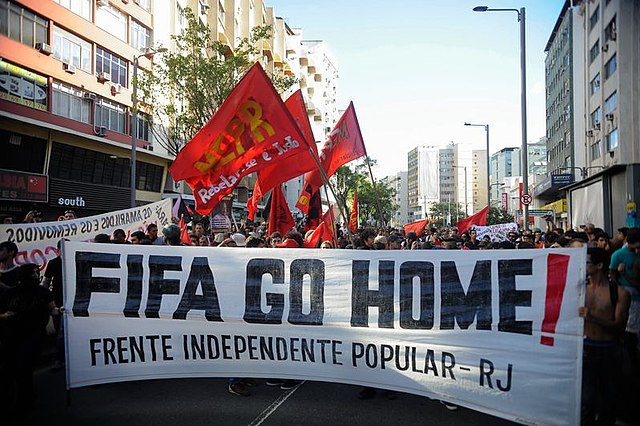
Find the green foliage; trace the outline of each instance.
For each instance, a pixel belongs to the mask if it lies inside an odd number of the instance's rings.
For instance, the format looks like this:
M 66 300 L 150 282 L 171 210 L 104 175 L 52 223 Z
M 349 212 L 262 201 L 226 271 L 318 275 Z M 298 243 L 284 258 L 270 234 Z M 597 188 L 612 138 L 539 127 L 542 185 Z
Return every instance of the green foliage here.
M 490 207 L 488 214 L 487 221 L 487 225 L 501 224 L 506 223 L 515 223 L 514 216 L 507 212 L 501 209 L 494 207 Z
M 436 227 L 442 227 L 448 225 L 447 221 L 450 213 L 450 224 L 453 225 L 458 221 L 466 217 L 467 216 L 459 203 L 438 202 L 431 205 L 430 212 L 430 224 Z
M 394 201 L 395 195 L 395 189 L 383 181 L 377 181 L 374 189 L 370 176 L 368 164 L 375 165 L 376 161 L 366 156 L 362 162 L 355 164 L 353 170 L 347 165 L 340 167 L 330 179 L 335 192 L 336 199 L 340 207 L 347 217 L 347 222 L 352 208 L 354 191 L 358 192 L 359 216 L 360 223 L 369 222 L 379 223 L 381 221 L 386 225 L 398 208 Z
M 271 39 L 271 26 L 260 26 L 253 29 L 250 37 L 242 39 L 232 53 L 229 47 L 216 40 L 210 29 L 199 21 L 190 8 L 183 10 L 187 25 L 182 33 L 171 37 L 176 49 L 162 54 L 163 58 L 154 65 L 154 74 L 141 72 L 136 83 L 141 93 L 141 103 L 153 106 L 155 115 L 167 122 L 167 126 L 153 126 L 155 136 L 159 137 L 161 144 L 172 154 L 177 154 L 185 142 L 191 139 L 209 120 L 222 104 L 228 95 L 248 70 L 262 54 L 261 47 L 262 41 Z M 283 92 L 297 82 L 294 77 L 278 73 L 270 76 L 277 90 Z

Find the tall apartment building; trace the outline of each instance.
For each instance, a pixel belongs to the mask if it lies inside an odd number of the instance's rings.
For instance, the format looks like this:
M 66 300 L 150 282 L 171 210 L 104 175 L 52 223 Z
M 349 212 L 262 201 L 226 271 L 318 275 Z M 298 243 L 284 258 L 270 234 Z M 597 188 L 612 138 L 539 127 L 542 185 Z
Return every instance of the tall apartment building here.
M 0 5 L 0 136 L 2 187 L 0 194 L 0 211 L 20 220 L 28 210 L 36 209 L 42 211 L 46 220 L 54 220 L 67 209 L 74 209 L 80 217 L 130 207 L 130 174 L 131 129 L 130 110 L 132 103 L 132 63 L 134 57 L 140 56 L 139 65 L 142 70 L 152 71 L 152 62 L 142 55 L 152 42 L 154 29 L 154 17 L 150 10 L 150 0 L 131 1 L 111 0 L 1 0 Z M 162 195 L 169 157 L 154 151 L 149 129 L 150 117 L 141 112 L 137 135 L 136 199 L 138 203 L 157 201 Z
M 474 189 L 473 185 L 474 179 L 474 151 L 471 144 L 467 144 L 458 143 L 454 145 L 454 163 L 455 189 L 456 201 L 462 206 L 462 210 L 468 215 L 473 215 L 476 211 L 474 208 Z M 486 175 L 486 161 L 480 171 L 476 166 L 475 175 L 477 181 L 478 175 L 482 170 Z M 476 151 L 483 153 L 486 157 L 486 151 Z M 486 188 L 486 179 L 483 186 Z M 482 192 L 487 192 L 483 188 Z M 486 207 L 486 203 L 481 208 Z
M 295 91 L 301 89 L 304 96 L 316 144 L 324 142 L 326 133 L 331 130 L 339 118 L 339 112 L 335 103 L 338 77 L 337 64 L 326 43 L 320 40 L 307 41 L 303 39 L 303 29 L 292 28 L 270 7 L 262 0 L 168 0 L 154 2 L 154 9 L 158 18 L 162 20 L 157 26 L 155 42 L 174 50 L 170 35 L 180 33 L 186 26 L 181 11 L 189 7 L 202 23 L 208 26 L 213 36 L 227 48 L 230 56 L 243 38 L 249 38 L 253 29 L 259 25 L 270 25 L 272 29 L 271 39 L 262 41 L 259 47 L 260 55 L 256 58 L 267 72 L 278 72 L 297 77 L 298 83 L 281 96 L 285 99 Z M 238 221 L 245 217 L 245 202 L 251 194 L 255 181 L 255 174 L 245 177 L 234 191 L 234 213 Z M 291 208 L 295 205 L 302 186 L 303 178 L 296 178 L 284 184 L 283 189 Z M 192 198 L 191 191 L 184 182 L 174 182 L 169 175 L 166 191 L 170 192 L 181 193 L 186 200 Z
M 394 175 L 388 176 L 382 179 L 382 182 L 386 184 L 395 190 L 394 202 L 398 207 L 390 221 L 390 226 L 399 227 L 403 226 L 409 222 L 408 209 L 407 177 L 408 173 L 407 171 L 401 171 Z
M 636 46 L 640 36 L 640 3 L 633 0 L 572 0 L 565 3 L 548 44 L 547 75 L 547 100 L 549 149 L 549 171 L 574 174 L 576 182 L 564 187 L 569 205 L 569 226 L 576 226 L 585 222 L 591 222 L 609 231 L 624 225 L 634 226 L 638 224 L 635 213 L 640 194 L 640 126 L 638 118 L 640 107 L 640 52 Z M 573 113 L 574 126 L 562 121 L 563 108 L 570 108 Z M 561 91 L 568 88 L 574 91 L 563 98 Z M 572 75 L 562 76 L 561 63 L 566 67 L 564 72 Z M 565 135 L 572 129 L 573 133 L 569 138 Z M 573 167 L 563 171 L 560 166 Z
M 472 200 L 473 210 L 474 213 L 479 211 L 488 205 L 490 194 L 487 193 L 487 179 L 489 178 L 487 175 L 487 150 L 472 150 L 472 156 L 471 175 L 473 196 Z
M 439 150 L 440 193 L 440 203 L 448 203 L 455 202 L 456 199 L 455 188 L 456 175 L 454 165 L 455 165 L 454 152 L 454 144 L 452 143 Z
M 521 175 L 521 150 L 517 147 L 509 147 L 502 149 L 491 156 L 492 185 L 491 189 L 493 205 L 503 206 L 503 195 L 505 192 L 505 178 L 507 178 Z
M 415 148 L 408 153 L 407 187 L 408 193 L 408 217 L 410 222 L 424 219 L 428 217 L 431 205 L 440 201 L 439 188 L 440 184 L 439 175 L 439 148 L 434 146 L 423 146 Z

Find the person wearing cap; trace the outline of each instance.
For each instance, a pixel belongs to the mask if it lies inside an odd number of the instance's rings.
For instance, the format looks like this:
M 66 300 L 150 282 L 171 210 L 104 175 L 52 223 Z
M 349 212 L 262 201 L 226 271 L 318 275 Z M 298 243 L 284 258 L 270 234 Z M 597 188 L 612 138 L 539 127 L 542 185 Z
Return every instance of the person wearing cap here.
M 176 224 L 171 223 L 163 227 L 162 232 L 166 241 L 167 245 L 175 246 L 179 246 L 183 245 L 180 238 L 181 232 L 180 227 Z
M 38 360 L 46 335 L 46 327 L 51 314 L 57 315 L 58 311 L 55 306 L 53 296 L 48 289 L 40 285 L 40 273 L 38 264 L 29 263 L 18 267 L 17 278 L 17 285 L 4 292 L 0 297 L 0 321 L 3 326 L 3 332 L 0 336 L 2 344 L 4 358 L 0 373 L 0 401 L 15 412 L 8 415 L 8 419 L 20 415 L 25 416 L 36 398 L 33 383 L 33 372 Z
M 18 270 L 13 258 L 17 255 L 18 247 L 14 242 L 9 241 L 5 241 L 0 244 L 0 293 L 8 288 L 17 286 L 17 274 Z
M 233 233 L 230 238 L 234 241 L 237 247 L 243 247 L 245 246 L 246 236 L 240 233 Z
M 73 220 L 77 218 L 75 211 L 71 210 L 66 210 L 64 213 L 64 220 Z
M 383 250 L 387 249 L 387 238 L 383 235 L 379 235 L 375 237 L 374 242 L 374 248 L 377 250 Z

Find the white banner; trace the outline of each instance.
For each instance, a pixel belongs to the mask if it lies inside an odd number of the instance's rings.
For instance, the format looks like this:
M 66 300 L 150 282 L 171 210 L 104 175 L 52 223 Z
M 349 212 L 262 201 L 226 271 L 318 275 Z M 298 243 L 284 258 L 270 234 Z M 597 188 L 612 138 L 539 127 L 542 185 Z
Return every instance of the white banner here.
M 139 207 L 65 221 L 18 224 L 0 225 L 0 241 L 13 241 L 18 247 L 18 253 L 15 259 L 17 264 L 32 263 L 37 263 L 44 269 L 48 261 L 58 255 L 57 243 L 60 239 L 64 238 L 74 241 L 89 241 L 99 234 L 106 234 L 111 235 L 115 229 L 123 229 L 128 236 L 135 231 L 146 231 L 147 224 L 156 223 L 160 229 L 171 221 L 171 199 L 166 199 L 161 201 Z
M 583 299 L 586 249 L 463 251 L 382 251 L 224 248 L 115 245 L 67 242 L 63 245 L 68 386 L 74 388 L 100 383 L 147 379 L 199 377 L 238 377 L 300 379 L 347 383 L 389 389 L 437 398 L 515 421 L 530 424 L 579 424 L 583 323 L 576 313 Z
M 508 240 L 508 234 L 511 232 L 519 232 L 518 224 L 514 223 L 507 223 L 503 224 L 499 224 L 486 226 L 476 226 L 472 227 L 477 231 L 477 239 L 480 240 L 487 234 L 492 242 L 498 242 Z

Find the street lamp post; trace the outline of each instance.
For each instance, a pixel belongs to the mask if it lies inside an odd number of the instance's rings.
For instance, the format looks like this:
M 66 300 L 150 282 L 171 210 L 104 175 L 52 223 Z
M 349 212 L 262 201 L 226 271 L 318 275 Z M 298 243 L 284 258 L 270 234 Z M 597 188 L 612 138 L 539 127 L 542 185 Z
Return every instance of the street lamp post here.
M 521 152 L 522 158 L 523 190 L 522 195 L 528 195 L 528 159 L 527 136 L 527 122 L 526 99 L 526 49 L 525 26 L 525 8 L 515 9 L 490 8 L 486 6 L 477 6 L 472 9 L 476 12 L 499 11 L 513 11 L 517 13 L 518 20 L 520 24 L 520 58 L 521 80 L 521 121 L 522 143 Z M 524 229 L 528 229 L 529 225 L 529 214 L 528 205 L 523 204 L 523 209 Z
M 131 168 L 130 175 L 130 204 L 132 208 L 136 207 L 136 180 L 137 152 L 137 105 L 138 101 L 137 96 L 137 80 L 138 64 L 139 58 L 144 57 L 151 60 L 154 54 L 166 52 L 167 48 L 161 48 L 155 49 L 151 48 L 147 48 L 145 53 L 138 55 L 134 57 L 133 66 L 132 91 L 131 124 L 131 159 L 130 164 Z
M 491 195 L 490 190 L 491 186 L 490 179 L 490 164 L 489 139 L 490 141 L 489 134 L 489 124 L 473 124 L 465 122 L 464 125 L 467 126 L 484 127 L 486 134 L 486 158 L 487 166 L 486 164 L 487 178 L 487 201 L 489 208 L 491 205 Z
M 468 203 L 467 196 L 468 198 L 467 185 L 467 167 L 465 166 L 452 166 L 455 168 L 462 168 L 464 171 L 464 185 L 465 205 L 465 213 L 468 217 Z

